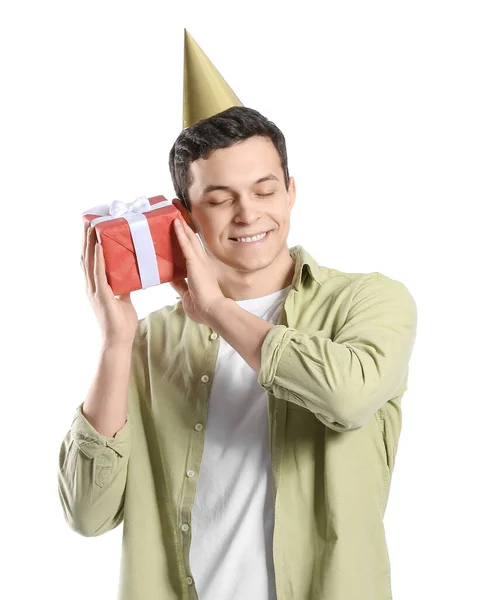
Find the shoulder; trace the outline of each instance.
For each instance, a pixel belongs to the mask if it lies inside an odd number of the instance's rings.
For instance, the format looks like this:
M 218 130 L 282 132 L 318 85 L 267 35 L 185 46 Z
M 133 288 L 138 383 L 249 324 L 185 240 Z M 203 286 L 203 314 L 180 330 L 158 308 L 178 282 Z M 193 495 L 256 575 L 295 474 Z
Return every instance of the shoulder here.
M 372 272 L 346 272 L 332 267 L 320 266 L 319 270 L 321 282 L 321 295 L 330 297 L 334 301 L 339 301 L 343 308 L 347 308 L 350 315 L 369 309 L 377 310 L 378 315 L 384 310 L 400 313 L 407 312 L 414 321 L 416 319 L 417 307 L 415 300 L 409 288 L 401 281 L 378 271 Z
M 338 286 L 349 287 L 356 292 L 365 288 L 381 290 L 396 290 L 411 296 L 410 291 L 403 282 L 386 275 L 380 271 L 370 272 L 345 272 L 331 267 L 323 266 L 318 266 L 322 274 L 323 282 L 333 282 Z

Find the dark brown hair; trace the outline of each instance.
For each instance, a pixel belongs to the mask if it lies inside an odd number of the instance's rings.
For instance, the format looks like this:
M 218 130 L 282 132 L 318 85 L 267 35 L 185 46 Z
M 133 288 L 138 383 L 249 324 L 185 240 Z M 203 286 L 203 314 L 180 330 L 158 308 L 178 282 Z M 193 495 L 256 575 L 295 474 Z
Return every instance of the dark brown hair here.
M 169 167 L 176 196 L 191 214 L 191 207 L 187 189 L 193 183 L 189 168 L 191 163 L 199 158 L 207 158 L 210 153 L 217 149 L 229 147 L 235 143 L 257 135 L 269 138 L 278 152 L 285 179 L 285 185 L 288 190 L 289 176 L 287 158 L 286 144 L 284 136 L 280 129 L 256 110 L 242 106 L 234 106 L 208 118 L 203 119 L 191 126 L 184 129 L 176 139 L 169 153 Z

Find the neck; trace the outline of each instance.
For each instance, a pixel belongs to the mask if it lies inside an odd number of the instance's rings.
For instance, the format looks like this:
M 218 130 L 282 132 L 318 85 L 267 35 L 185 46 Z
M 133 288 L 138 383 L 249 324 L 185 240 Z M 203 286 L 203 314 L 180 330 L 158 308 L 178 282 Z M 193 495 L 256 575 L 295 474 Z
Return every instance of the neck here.
M 295 262 L 291 257 L 287 245 L 272 263 L 263 268 L 253 271 L 245 272 L 220 262 L 214 256 L 210 255 L 216 274 L 219 285 L 225 297 L 235 300 L 244 300 L 262 297 L 283 289 L 292 284 L 295 268 Z

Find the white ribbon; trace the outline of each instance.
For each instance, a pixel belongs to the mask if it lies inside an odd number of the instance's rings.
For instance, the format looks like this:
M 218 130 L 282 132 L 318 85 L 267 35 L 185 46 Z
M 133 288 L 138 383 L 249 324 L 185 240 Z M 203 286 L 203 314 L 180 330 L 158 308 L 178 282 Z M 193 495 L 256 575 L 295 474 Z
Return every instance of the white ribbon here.
M 82 214 L 100 215 L 89 223 L 94 227 L 97 223 L 118 218 L 123 218 L 127 220 L 131 233 L 139 270 L 141 282 L 143 289 L 160 284 L 160 276 L 153 242 L 147 219 L 143 213 L 152 211 L 173 204 L 167 199 L 151 206 L 145 195 L 130 203 L 126 203 L 116 200 L 109 204 L 99 205 L 86 210 Z

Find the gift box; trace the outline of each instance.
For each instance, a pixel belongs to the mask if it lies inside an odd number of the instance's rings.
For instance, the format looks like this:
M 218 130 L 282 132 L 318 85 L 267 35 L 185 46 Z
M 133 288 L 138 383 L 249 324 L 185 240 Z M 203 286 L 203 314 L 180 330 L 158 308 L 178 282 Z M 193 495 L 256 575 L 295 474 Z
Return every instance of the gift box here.
M 149 198 L 143 196 L 130 203 L 125 203 L 116 200 L 110 204 L 99 205 L 82 212 L 82 219 L 95 228 L 97 239 L 102 243 L 107 280 L 115 296 L 187 277 L 186 262 L 174 229 L 174 218 L 184 221 L 180 211 L 162 195 Z

